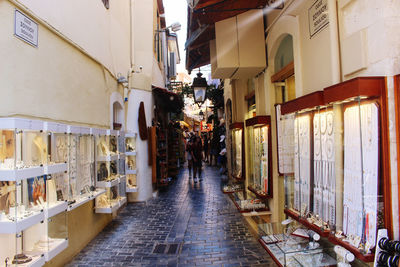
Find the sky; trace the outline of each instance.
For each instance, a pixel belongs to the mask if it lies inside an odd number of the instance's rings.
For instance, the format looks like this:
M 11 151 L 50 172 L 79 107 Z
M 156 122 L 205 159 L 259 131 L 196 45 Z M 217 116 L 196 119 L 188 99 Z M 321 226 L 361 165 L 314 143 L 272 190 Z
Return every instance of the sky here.
M 165 10 L 166 18 L 166 25 L 168 26 L 175 22 L 179 22 L 182 26 L 181 30 L 177 32 L 181 61 L 181 63 L 177 67 L 178 72 L 185 72 L 185 55 L 186 53 L 184 49 L 186 39 L 187 27 L 187 0 L 163 0 Z
M 187 0 L 163 0 L 164 7 L 166 16 L 166 25 L 168 26 L 175 22 L 179 22 L 182 26 L 181 30 L 177 32 L 180 54 L 181 61 L 177 68 L 177 72 L 187 72 L 185 68 L 185 61 L 186 51 L 184 50 L 185 46 L 187 31 L 187 10 L 188 6 L 187 4 Z M 203 77 L 208 78 L 210 71 L 210 66 L 206 66 L 200 69 L 203 74 Z M 197 70 L 192 72 L 190 76 L 193 78 L 196 77 Z

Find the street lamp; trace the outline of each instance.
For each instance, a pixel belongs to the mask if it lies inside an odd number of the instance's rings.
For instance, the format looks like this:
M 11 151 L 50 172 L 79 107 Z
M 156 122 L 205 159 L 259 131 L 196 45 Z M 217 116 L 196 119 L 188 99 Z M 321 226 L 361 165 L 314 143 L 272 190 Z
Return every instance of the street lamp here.
M 203 104 L 206 98 L 206 92 L 208 85 L 206 79 L 202 77 L 202 73 L 200 71 L 198 74 L 197 72 L 197 76 L 193 81 L 192 86 L 194 93 L 194 102 L 200 106 Z

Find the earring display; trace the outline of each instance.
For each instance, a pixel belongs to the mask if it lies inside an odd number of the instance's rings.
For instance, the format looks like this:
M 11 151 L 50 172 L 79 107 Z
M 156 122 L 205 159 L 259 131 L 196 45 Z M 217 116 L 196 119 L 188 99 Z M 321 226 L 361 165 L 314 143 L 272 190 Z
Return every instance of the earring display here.
M 294 152 L 295 147 L 294 140 L 295 140 L 294 135 L 294 121 L 295 117 L 294 114 L 281 115 L 281 105 L 275 105 L 276 118 L 277 132 L 278 156 L 278 170 L 280 174 L 290 174 L 294 173 Z
M 271 133 L 270 124 L 271 126 L 270 116 L 259 116 L 246 120 L 246 126 L 248 133 L 250 149 L 249 149 L 251 157 L 250 164 L 250 176 L 248 180 L 248 188 L 257 198 L 264 199 L 272 197 L 272 186 L 271 165 L 272 167 L 271 158 Z
M 375 246 L 376 241 L 378 200 L 377 198 L 378 178 L 379 145 L 378 124 L 378 107 L 374 104 L 362 104 L 364 105 L 351 107 L 347 108 L 344 113 L 344 157 L 345 161 L 344 168 L 344 179 L 343 206 L 344 210 L 343 219 L 343 233 L 347 235 L 356 237 L 351 241 L 354 246 L 358 247 L 361 243 L 357 241 L 357 237 L 370 246 Z M 361 123 L 353 123 L 358 120 Z
M 231 160 L 232 164 L 232 177 L 236 179 L 236 180 L 240 180 L 244 178 L 244 145 L 245 147 L 243 131 L 244 124 L 239 122 L 238 123 L 234 123 L 230 125 L 231 133 L 231 138 L 232 144 L 231 142 L 232 152 Z
M 310 169 L 311 156 L 310 152 L 311 148 L 311 130 L 310 128 L 311 124 L 309 115 L 302 115 L 296 117 L 294 126 L 295 142 L 295 159 L 294 163 L 295 169 L 294 203 L 295 209 L 299 211 L 303 209 L 307 214 L 310 210 L 310 181 L 311 167 Z
M 363 77 L 349 80 L 344 82 L 282 104 L 281 111 L 284 116 L 295 114 L 295 174 L 293 186 L 290 175 L 285 177 L 286 208 L 284 212 L 289 216 L 328 239 L 332 243 L 340 246 L 359 260 L 365 262 L 372 262 L 374 258 L 374 249 L 377 245 L 376 239 L 377 229 L 390 228 L 392 222 L 391 218 L 385 218 L 385 210 L 391 210 L 390 198 L 387 194 L 390 183 L 387 146 L 388 130 L 385 114 L 387 114 L 385 81 L 383 77 Z M 294 194 L 293 209 L 291 203 Z
M 330 225 L 334 225 L 336 221 L 335 218 L 336 211 L 335 210 L 335 201 L 336 203 L 335 192 L 336 177 L 335 172 L 335 152 L 334 145 L 335 139 L 334 132 L 333 111 L 326 111 L 324 112 L 319 112 L 314 115 L 313 123 L 314 129 L 313 131 L 314 135 L 314 188 L 314 200 L 313 215 L 321 218 L 323 222 L 329 222 Z M 323 227 L 323 223 L 319 227 Z

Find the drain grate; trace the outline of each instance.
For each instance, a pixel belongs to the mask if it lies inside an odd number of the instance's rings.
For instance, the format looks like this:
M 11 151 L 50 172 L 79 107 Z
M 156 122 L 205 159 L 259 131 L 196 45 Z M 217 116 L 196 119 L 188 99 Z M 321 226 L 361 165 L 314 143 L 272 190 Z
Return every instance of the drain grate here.
M 170 254 L 168 255 L 178 254 L 180 251 L 181 247 L 181 243 L 166 243 L 168 244 L 162 243 L 156 243 L 155 245 L 152 253 L 155 254 Z

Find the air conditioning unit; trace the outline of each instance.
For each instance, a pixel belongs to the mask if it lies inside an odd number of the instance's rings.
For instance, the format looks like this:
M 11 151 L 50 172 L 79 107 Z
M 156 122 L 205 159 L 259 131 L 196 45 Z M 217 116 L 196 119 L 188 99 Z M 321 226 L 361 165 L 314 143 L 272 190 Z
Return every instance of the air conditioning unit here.
M 175 52 L 170 52 L 170 56 L 168 72 L 168 76 L 171 80 L 171 78 L 176 78 L 176 57 Z

